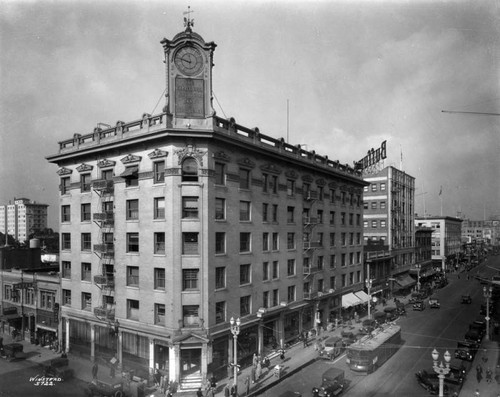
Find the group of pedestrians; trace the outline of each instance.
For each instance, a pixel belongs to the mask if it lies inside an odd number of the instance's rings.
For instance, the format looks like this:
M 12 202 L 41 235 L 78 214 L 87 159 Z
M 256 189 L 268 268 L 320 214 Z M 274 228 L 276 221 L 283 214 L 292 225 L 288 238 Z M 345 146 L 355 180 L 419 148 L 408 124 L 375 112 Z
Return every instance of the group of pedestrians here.
M 483 368 L 482 366 L 479 362 L 476 368 L 476 378 L 478 383 L 480 383 L 483 377 Z M 492 377 L 493 373 L 491 368 L 488 367 L 485 372 L 485 376 L 487 384 L 492 382 Z M 484 364 L 486 364 L 488 360 L 487 356 L 482 358 Z

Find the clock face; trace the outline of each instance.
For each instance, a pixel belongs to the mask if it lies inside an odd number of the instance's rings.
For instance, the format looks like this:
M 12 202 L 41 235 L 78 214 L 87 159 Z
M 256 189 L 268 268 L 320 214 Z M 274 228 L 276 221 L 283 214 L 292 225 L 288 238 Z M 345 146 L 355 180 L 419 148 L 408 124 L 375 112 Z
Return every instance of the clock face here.
M 179 49 L 175 55 L 175 64 L 181 73 L 190 76 L 195 75 L 200 73 L 203 67 L 203 58 L 201 52 L 197 48 L 190 46 L 186 46 Z

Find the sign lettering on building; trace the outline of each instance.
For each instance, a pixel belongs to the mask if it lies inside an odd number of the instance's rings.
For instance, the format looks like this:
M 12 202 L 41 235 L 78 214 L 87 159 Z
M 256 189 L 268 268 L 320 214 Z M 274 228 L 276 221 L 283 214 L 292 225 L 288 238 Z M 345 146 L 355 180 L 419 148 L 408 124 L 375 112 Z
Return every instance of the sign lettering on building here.
M 189 117 L 205 117 L 204 106 L 204 79 L 195 79 L 178 77 L 176 78 L 175 93 L 175 99 L 176 113 L 178 116 Z
M 383 141 L 378 149 L 373 148 L 367 152 L 367 154 L 364 158 L 359 161 L 355 163 L 355 168 L 359 170 L 363 170 L 370 167 L 374 165 L 382 160 L 386 159 L 387 155 L 386 154 L 386 141 Z

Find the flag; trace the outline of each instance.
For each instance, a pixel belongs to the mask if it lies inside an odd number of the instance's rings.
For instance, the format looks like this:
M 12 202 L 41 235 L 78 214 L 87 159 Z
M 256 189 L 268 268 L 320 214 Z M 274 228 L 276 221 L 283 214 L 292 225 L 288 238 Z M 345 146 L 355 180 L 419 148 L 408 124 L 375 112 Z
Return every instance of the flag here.
M 442 186 L 440 187 L 439 196 L 443 195 L 442 194 Z

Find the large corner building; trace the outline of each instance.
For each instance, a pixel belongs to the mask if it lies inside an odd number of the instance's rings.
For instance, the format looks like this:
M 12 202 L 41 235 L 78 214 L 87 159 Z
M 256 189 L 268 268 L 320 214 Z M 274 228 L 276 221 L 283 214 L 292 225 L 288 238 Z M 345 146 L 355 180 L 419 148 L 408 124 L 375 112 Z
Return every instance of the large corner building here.
M 185 389 L 211 374 L 226 373 L 234 353 L 229 319 L 233 317 L 241 320 L 237 352 L 239 365 L 251 362 L 253 353 L 262 354 L 298 337 L 299 333 L 327 323 L 349 305 L 345 298 L 362 289 L 362 209 L 363 178 L 353 168 L 271 137 L 216 116 L 212 106 L 212 59 L 216 45 L 193 32 L 189 20 L 186 29 L 171 40 L 163 39 L 167 82 L 166 106 L 160 115 L 145 114 L 139 119 L 59 142 L 59 151 L 47 159 L 59 167 L 62 299 L 61 341 L 66 349 L 87 349 L 91 357 L 116 357 L 121 367 L 147 371 L 157 368 Z
M 30 234 L 47 228 L 47 216 L 48 204 L 38 203 L 27 198 L 16 198 L 13 204 L 0 205 L 0 232 L 6 235 L 10 235 L 15 239 L 22 243 L 27 242 Z

